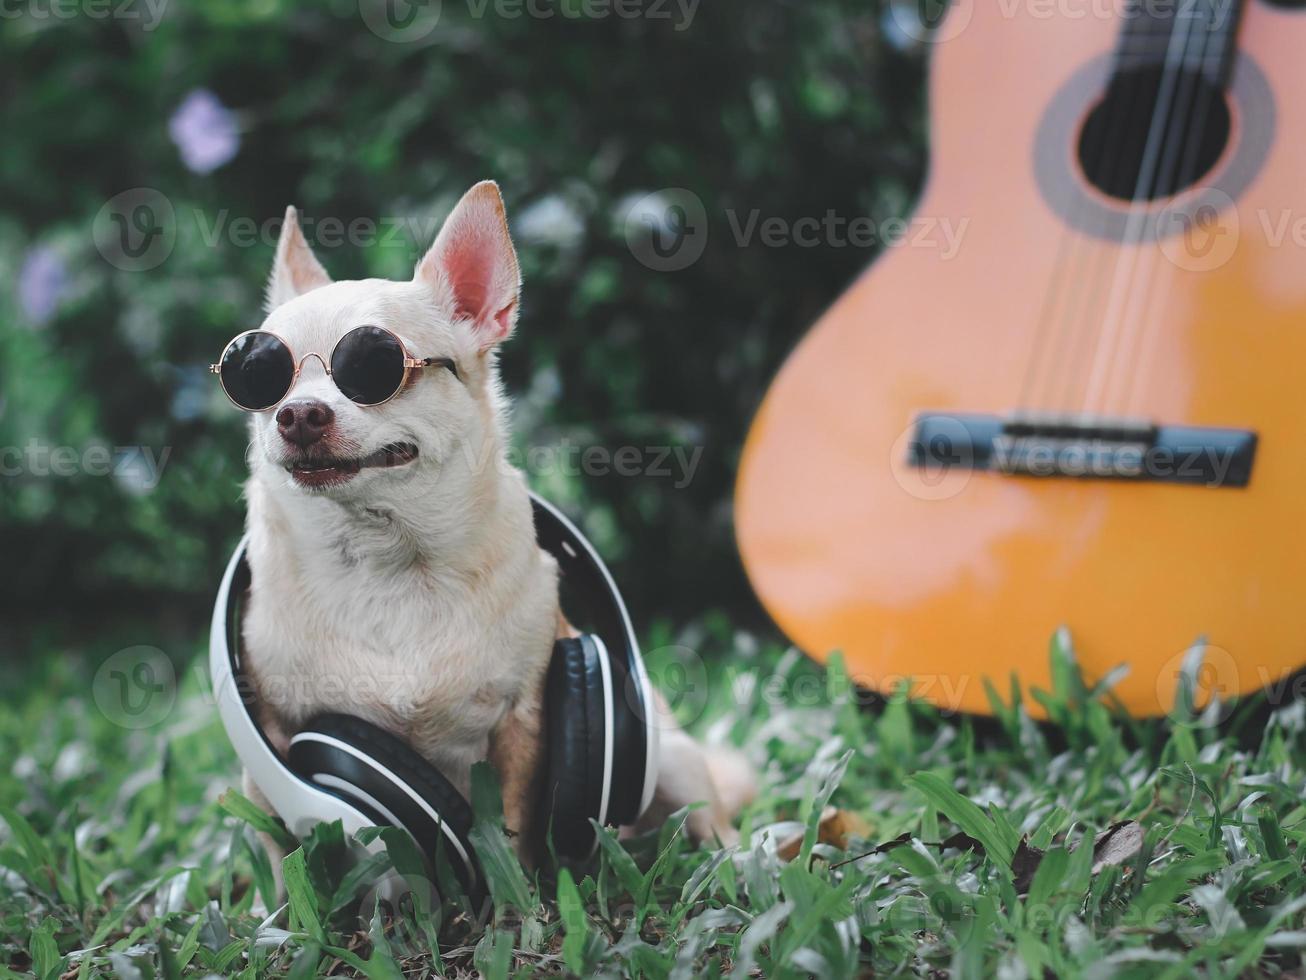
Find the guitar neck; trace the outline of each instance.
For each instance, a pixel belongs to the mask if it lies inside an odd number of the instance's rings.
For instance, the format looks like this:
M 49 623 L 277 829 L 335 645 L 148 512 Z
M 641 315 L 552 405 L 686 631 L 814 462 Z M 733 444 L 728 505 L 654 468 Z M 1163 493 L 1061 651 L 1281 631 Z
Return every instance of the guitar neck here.
M 1124 13 L 1122 30 L 1115 52 L 1116 73 L 1155 68 L 1199 71 L 1210 82 L 1222 88 L 1227 86 L 1236 55 L 1236 37 L 1243 9 L 1243 0 L 1172 0 L 1166 3 L 1155 0 L 1129 0 Z

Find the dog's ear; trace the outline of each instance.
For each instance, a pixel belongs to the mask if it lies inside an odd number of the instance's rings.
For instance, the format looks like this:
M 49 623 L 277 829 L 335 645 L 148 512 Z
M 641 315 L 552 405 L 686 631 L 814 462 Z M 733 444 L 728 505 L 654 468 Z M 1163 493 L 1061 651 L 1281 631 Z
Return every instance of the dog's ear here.
M 452 304 L 454 318 L 470 321 L 479 348 L 484 351 L 507 339 L 516 323 L 520 290 L 520 274 L 517 259 L 508 228 L 503 201 L 497 183 L 484 180 L 469 190 L 446 220 L 434 243 L 417 266 L 414 278 L 429 284 L 440 300 Z
M 330 278 L 313 253 L 300 228 L 296 210 L 292 205 L 286 211 L 278 243 L 273 267 L 266 290 L 265 309 L 269 313 L 280 305 L 302 294 L 331 283 Z

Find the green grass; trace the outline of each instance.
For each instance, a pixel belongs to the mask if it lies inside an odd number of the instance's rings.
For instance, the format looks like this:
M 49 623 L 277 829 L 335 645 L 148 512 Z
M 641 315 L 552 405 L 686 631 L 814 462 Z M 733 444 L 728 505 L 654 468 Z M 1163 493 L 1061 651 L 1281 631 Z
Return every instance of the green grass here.
M 132 730 L 108 721 L 89 693 L 103 683 L 82 659 L 55 656 L 17 670 L 24 695 L 0 718 L 0 923 L 2 976 L 427 976 L 567 974 L 794 976 L 908 975 L 1144 977 L 1301 975 L 1306 933 L 1303 711 L 1299 704 L 1277 713 L 1263 732 L 1217 733 L 1194 719 L 1167 724 L 1121 722 L 1080 682 L 1067 651 L 1053 648 L 1059 689 L 1042 695 L 1061 724 L 1056 730 L 1035 727 L 1019 705 L 1006 704 L 992 733 L 900 699 L 876 712 L 854 704 L 837 664 L 828 672 L 789 652 L 760 650 L 721 626 L 687 639 L 714 667 L 666 655 L 658 671 L 697 730 L 742 743 L 761 765 L 763 794 L 744 817 L 746 847 L 726 852 L 690 846 L 678 815 L 654 835 L 622 842 L 607 834 L 593 866 L 554 873 L 524 873 L 503 834 L 492 773 L 477 773 L 478 849 L 489 873 L 493 905 L 482 918 L 459 896 L 434 909 L 418 898 L 389 916 L 362 875 L 341 863 L 339 828 L 322 828 L 286 861 L 290 906 L 265 921 L 251 911 L 271 877 L 230 786 L 237 770 L 194 667 L 186 668 L 176 706 L 157 725 Z M 860 816 L 865 835 L 832 841 L 817 825 L 826 802 Z M 415 858 L 402 835 L 387 834 L 380 864 L 411 872 Z M 796 858 L 777 858 L 774 841 L 802 835 Z

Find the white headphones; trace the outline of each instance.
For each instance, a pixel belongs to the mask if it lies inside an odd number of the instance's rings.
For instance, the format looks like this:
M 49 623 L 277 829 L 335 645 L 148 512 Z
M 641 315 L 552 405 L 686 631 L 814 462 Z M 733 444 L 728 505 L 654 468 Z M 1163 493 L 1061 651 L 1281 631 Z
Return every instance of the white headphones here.
M 558 562 L 565 608 L 593 632 L 556 642 L 546 682 L 546 776 L 538 821 L 550 831 L 554 849 L 563 858 L 578 859 L 591 855 L 597 842 L 590 819 L 607 826 L 635 823 L 650 803 L 658 772 L 658 733 L 655 702 L 626 607 L 605 565 L 579 530 L 555 508 L 532 494 L 537 540 Z M 347 835 L 369 826 L 396 826 L 408 831 L 433 868 L 447 862 L 470 895 L 479 891 L 482 882 L 469 835 L 473 823 L 470 805 L 438 770 L 396 736 L 358 718 L 335 714 L 316 717 L 292 737 L 287 760 L 279 757 L 254 717 L 255 692 L 242 670 L 240 610 L 252 576 L 246 559 L 247 539 L 242 539 L 230 560 L 215 602 L 210 641 L 210 670 L 215 697 L 227 735 L 250 776 L 294 836 L 303 837 L 319 822 L 340 820 Z

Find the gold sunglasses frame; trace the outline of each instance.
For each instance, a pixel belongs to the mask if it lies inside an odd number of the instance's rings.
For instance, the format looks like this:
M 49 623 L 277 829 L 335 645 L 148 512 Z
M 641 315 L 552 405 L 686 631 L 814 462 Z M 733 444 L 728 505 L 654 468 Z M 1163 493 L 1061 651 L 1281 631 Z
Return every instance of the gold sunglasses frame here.
M 279 335 L 271 331 L 260 329 L 251 329 L 243 332 L 232 338 L 224 348 L 218 362 L 209 365 L 209 372 L 217 376 L 225 396 L 239 410 L 256 414 L 274 411 L 281 406 L 294 388 L 299 378 L 304 361 L 315 356 L 323 366 L 327 376 L 335 380 L 329 359 L 324 359 L 320 353 L 311 351 L 296 359 L 293 348 Z M 266 408 L 250 408 L 237 402 L 227 389 L 222 377 L 222 364 L 231 348 L 241 340 L 255 334 L 263 334 L 273 337 L 286 349 L 295 365 L 293 373 L 285 393 L 274 403 Z M 413 371 L 431 367 L 447 368 L 461 383 L 461 376 L 455 361 L 447 357 L 414 358 L 401 338 L 388 328 L 369 325 L 362 325 L 349 331 L 336 342 L 331 351 L 331 359 L 342 341 L 356 330 L 366 327 L 384 332 L 393 338 L 398 345 L 403 356 L 404 373 L 394 393 L 382 401 L 371 403 L 364 403 L 348 399 L 361 408 L 381 407 L 401 394 L 407 385 Z

